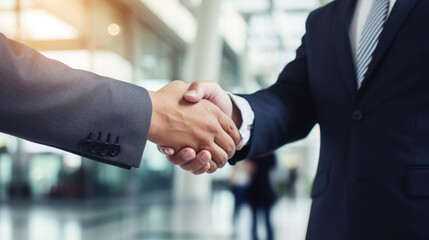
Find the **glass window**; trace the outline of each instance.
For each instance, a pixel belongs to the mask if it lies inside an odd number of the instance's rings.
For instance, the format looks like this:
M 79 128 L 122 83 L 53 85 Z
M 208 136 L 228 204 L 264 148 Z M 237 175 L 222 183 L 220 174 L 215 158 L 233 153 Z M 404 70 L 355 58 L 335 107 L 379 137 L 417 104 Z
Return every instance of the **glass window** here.
M 12 159 L 10 155 L 5 153 L 0 153 L 0 199 L 6 196 L 9 185 L 11 180 L 12 166 Z
M 106 196 L 113 195 L 117 195 L 122 193 L 124 184 L 123 179 L 124 175 L 124 171 L 127 171 L 114 166 L 103 164 L 97 164 L 97 187 L 96 192 L 97 190 L 97 195 L 102 195 Z
M 184 56 L 184 53 L 179 51 L 163 39 L 152 32 L 148 29 L 144 28 L 143 34 L 137 35 L 136 55 L 139 56 L 137 60 L 136 79 L 137 77 L 138 82 L 146 80 L 172 80 L 181 78 L 180 70 L 182 66 L 182 61 L 179 60 Z
M 16 14 L 13 10 L 4 10 L 4 11 L 0 9 L 0 32 L 6 35 L 7 37 L 11 38 L 15 38 L 17 33 L 17 29 Z M 1 0 L 0 2 L 1 4 Z
M 16 0 L 1 0 L 0 3 L 0 10 L 5 9 L 12 9 L 16 7 Z
M 61 154 L 51 153 L 38 153 L 33 155 L 33 156 L 30 160 L 28 171 L 28 177 L 32 195 L 37 198 L 43 197 L 49 194 L 53 186 L 58 183 L 58 174 L 61 168 L 62 158 Z
M 38 40 L 53 40 L 72 39 L 76 39 L 79 34 L 76 28 L 73 27 L 54 15 L 50 13 L 46 10 L 40 9 L 27 9 L 29 10 L 24 10 L 20 16 L 22 25 L 22 37 L 27 39 Z

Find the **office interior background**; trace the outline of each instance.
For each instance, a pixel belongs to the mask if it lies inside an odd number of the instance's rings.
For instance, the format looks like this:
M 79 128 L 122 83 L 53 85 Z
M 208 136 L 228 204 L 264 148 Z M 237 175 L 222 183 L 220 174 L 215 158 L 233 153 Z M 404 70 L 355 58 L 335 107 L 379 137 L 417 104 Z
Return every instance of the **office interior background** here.
M 305 31 L 305 21 L 310 11 L 330 1 L 328 0 L 0 0 L 0 32 L 39 51 L 46 56 L 61 61 L 74 68 L 83 69 L 155 90 L 175 79 L 187 81 L 204 80 L 217 81 L 227 91 L 238 93 L 250 93 L 273 84 L 284 66 L 295 57 L 295 52 Z M 211 175 L 194 176 L 169 163 L 151 143 L 146 146 L 140 169 L 126 170 L 96 162 L 71 154 L 0 133 L 0 240 L 23 239 L 37 240 L 126 239 L 250 239 L 251 217 L 249 206 L 241 207 L 237 220 L 233 220 L 234 198 L 230 190 L 234 167 L 228 166 Z M 308 138 L 276 150 L 277 165 L 270 175 L 272 186 L 278 197 L 272 211 L 272 218 L 276 239 L 304 240 L 311 200 L 309 194 L 317 165 L 319 146 L 319 133 L 317 125 Z M 290 183 L 292 172 L 296 173 L 296 181 Z M 264 237 L 264 227 L 259 226 L 259 234 Z

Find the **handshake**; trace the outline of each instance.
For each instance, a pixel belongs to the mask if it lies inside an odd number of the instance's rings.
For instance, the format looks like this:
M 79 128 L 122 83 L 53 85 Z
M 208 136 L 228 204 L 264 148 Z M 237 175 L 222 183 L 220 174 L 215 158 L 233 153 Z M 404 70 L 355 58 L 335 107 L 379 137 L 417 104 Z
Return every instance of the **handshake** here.
M 156 92 L 149 91 L 153 106 L 151 122 L 149 131 L 148 140 L 157 144 L 160 152 L 166 155 L 169 161 L 194 174 L 213 173 L 219 168 L 222 168 L 230 158 L 234 155 L 236 150 L 240 150 L 243 146 L 238 129 L 242 125 L 241 113 L 233 103 L 227 93 L 215 82 L 202 82 L 186 83 L 179 81 L 175 81 Z

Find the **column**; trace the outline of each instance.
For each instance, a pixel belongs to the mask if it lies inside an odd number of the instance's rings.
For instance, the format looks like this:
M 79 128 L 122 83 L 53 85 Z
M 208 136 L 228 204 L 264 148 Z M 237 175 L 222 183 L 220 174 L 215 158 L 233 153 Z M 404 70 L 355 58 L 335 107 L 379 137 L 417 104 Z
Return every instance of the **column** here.
M 197 18 L 198 26 L 195 41 L 189 49 L 189 62 L 187 71 L 189 76 L 187 76 L 189 81 L 211 80 L 218 81 L 220 70 L 220 65 L 222 57 L 222 40 L 220 36 L 219 23 L 220 12 L 222 0 L 203 0 L 199 9 Z M 211 195 L 211 181 L 210 176 L 206 174 L 198 176 L 195 176 L 177 167 L 175 177 L 174 194 L 176 201 L 200 201 L 209 200 Z

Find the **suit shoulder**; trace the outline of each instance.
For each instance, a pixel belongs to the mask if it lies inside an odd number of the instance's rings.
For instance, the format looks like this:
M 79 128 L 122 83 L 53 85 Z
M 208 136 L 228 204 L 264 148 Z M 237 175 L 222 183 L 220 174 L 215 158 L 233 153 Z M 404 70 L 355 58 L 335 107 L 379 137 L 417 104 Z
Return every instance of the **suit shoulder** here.
M 330 14 L 331 13 L 335 12 L 338 7 L 340 1 L 338 0 L 334 1 L 333 1 L 325 5 L 314 10 L 310 13 L 310 16 L 315 17 L 322 15 Z
M 310 12 L 307 22 L 308 25 L 310 23 L 315 20 L 312 19 L 318 19 L 332 16 L 334 15 L 333 13 L 337 11 L 340 0 L 336 0 L 329 3 Z

